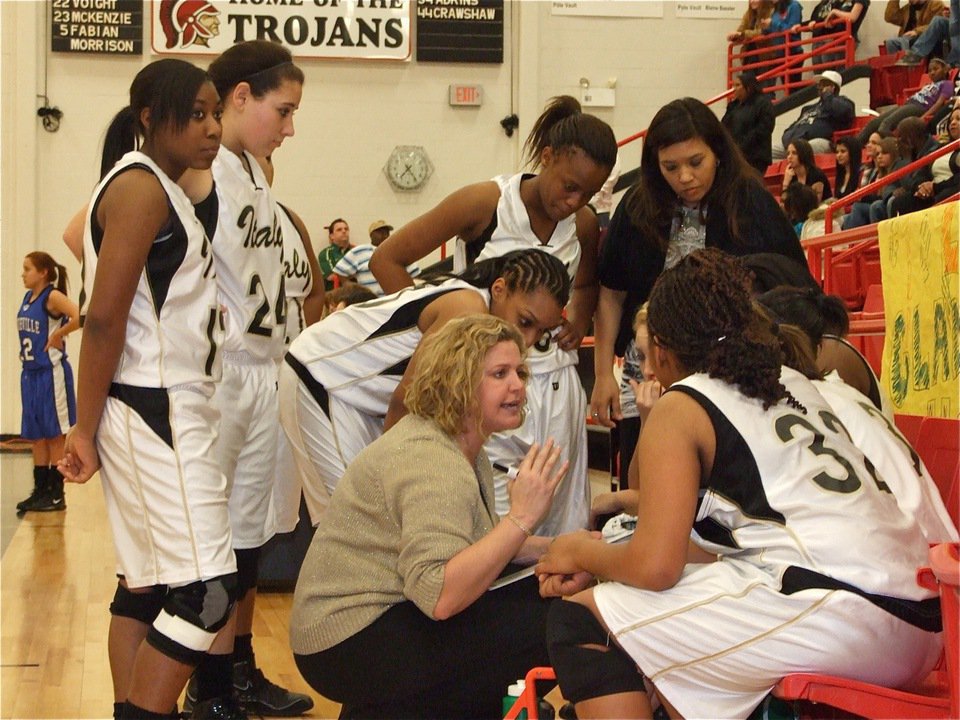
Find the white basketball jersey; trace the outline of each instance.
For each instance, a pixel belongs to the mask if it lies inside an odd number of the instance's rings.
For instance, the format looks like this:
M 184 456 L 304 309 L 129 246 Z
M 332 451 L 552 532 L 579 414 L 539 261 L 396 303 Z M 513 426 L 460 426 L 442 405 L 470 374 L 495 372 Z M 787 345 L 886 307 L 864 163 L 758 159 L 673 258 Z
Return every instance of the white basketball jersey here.
M 843 424 L 853 442 L 873 464 L 879 474 L 889 486 L 905 515 L 915 519 L 928 543 L 958 541 L 958 534 L 934 482 L 919 456 L 891 421 L 866 396 L 844 382 L 834 370 L 824 380 L 813 382 Z
M 166 193 L 170 210 L 169 220 L 156 237 L 141 274 L 128 316 L 124 347 L 112 381 L 117 383 L 152 388 L 167 388 L 183 384 L 220 380 L 221 373 L 219 350 L 223 337 L 223 322 L 219 307 L 217 281 L 210 244 L 190 201 L 182 190 L 146 154 L 136 151 L 126 154 L 97 186 L 89 204 L 85 223 L 80 307 L 81 317 L 86 315 L 96 273 L 103 230 L 95 223 L 98 206 L 107 187 L 118 174 L 133 168 L 147 170 L 157 177 Z
M 312 288 L 312 277 L 303 240 L 286 207 L 277 202 L 277 219 L 282 234 L 284 282 L 286 301 L 286 319 L 284 343 L 286 347 L 302 332 L 306 325 L 303 309 L 303 301 L 309 294 Z
M 686 392 L 707 411 L 716 433 L 716 453 L 711 476 L 701 484 L 693 538 L 710 551 L 731 555 L 770 567 L 786 578 L 818 576 L 850 584 L 862 591 L 908 599 L 924 599 L 932 595 L 915 584 L 915 570 L 926 562 L 928 545 L 913 519 L 905 515 L 885 483 L 850 440 L 839 419 L 808 379 L 784 366 L 780 380 L 788 390 L 806 409 L 806 414 L 783 401 L 765 411 L 760 401 L 747 398 L 733 386 L 699 373 L 672 385 L 670 391 Z
M 575 214 L 558 222 L 548 243 L 544 245 L 533 231 L 527 210 L 520 195 L 520 181 L 533 176 L 519 173 L 511 176 L 503 175 L 493 178 L 500 188 L 500 198 L 492 231 L 488 228 L 478 240 L 470 244 L 469 253 L 473 255 L 480 244 L 479 254 L 472 260 L 476 261 L 500 256 L 515 250 L 535 248 L 551 254 L 563 262 L 572 281 L 579 267 L 581 248 L 577 235 Z M 573 351 L 560 351 L 554 342 L 547 343 L 546 337 L 529 349 L 528 362 L 531 372 L 535 374 L 543 374 L 577 363 L 577 353 Z M 469 264 L 467 243 L 457 237 L 454 258 L 454 273 L 462 272 Z
M 224 349 L 230 351 L 245 351 L 258 360 L 278 360 L 283 355 L 285 331 L 286 299 L 284 287 L 283 246 L 282 234 L 276 218 L 276 208 L 265 177 L 258 163 L 249 153 L 245 153 L 249 172 L 236 154 L 222 145 L 212 167 L 219 206 L 217 228 L 212 242 L 222 303 L 226 308 L 225 324 L 226 332 Z
M 442 294 L 469 288 L 481 295 L 489 307 L 489 293 L 455 278 L 434 286 L 408 287 L 396 293 L 345 308 L 308 327 L 291 344 L 289 354 L 309 371 L 310 375 L 326 389 L 327 393 L 369 415 L 385 417 L 390 399 L 422 337 L 417 324 L 422 310 Z

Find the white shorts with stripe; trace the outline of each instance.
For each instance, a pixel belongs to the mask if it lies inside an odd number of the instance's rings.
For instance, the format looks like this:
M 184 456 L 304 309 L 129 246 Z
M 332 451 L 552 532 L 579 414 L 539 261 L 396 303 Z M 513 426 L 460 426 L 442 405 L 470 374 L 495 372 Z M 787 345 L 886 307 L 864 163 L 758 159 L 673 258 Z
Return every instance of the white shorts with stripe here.
M 107 397 L 97 435 L 97 445 L 101 463 L 100 476 L 116 550 L 119 571 L 133 588 L 163 584 L 176 586 L 236 572 L 226 498 L 226 482 L 212 452 L 219 424 L 219 413 L 210 405 L 213 384 L 147 391 L 167 394 L 169 408 Z M 173 440 L 169 443 L 158 434 L 158 427 Z
M 526 387 L 527 414 L 523 425 L 515 431 L 492 435 L 485 445 L 485 449 L 492 463 L 504 467 L 517 467 L 526 454 L 522 449 L 536 442 L 542 444 L 550 437 L 562 448 L 560 462 L 569 459 L 570 467 L 557 489 L 549 512 L 536 531 L 536 535 L 551 536 L 586 528 L 588 524 L 591 492 L 588 475 L 586 418 L 588 402 L 574 364 L 541 374 L 531 374 Z M 508 515 L 510 507 L 506 474 L 495 467 L 494 481 L 497 513 L 501 516 Z
M 642 590 L 615 583 L 602 583 L 594 589 L 594 598 L 605 624 L 661 695 L 685 718 L 746 718 L 783 676 L 797 671 L 833 674 L 891 687 L 903 687 L 922 679 L 933 667 L 942 649 L 940 635 L 916 628 L 857 595 L 845 591 L 812 589 L 788 595 L 780 593 L 778 577 L 742 560 L 727 559 L 706 565 L 688 565 L 676 586 L 661 592 Z
M 282 425 L 278 423 L 276 429 L 277 440 L 276 461 L 274 473 L 275 478 L 272 495 L 272 500 L 274 511 L 276 533 L 289 533 L 295 530 L 299 520 L 300 499 L 302 492 L 302 485 L 292 452 L 287 441 Z
M 290 365 L 283 362 L 279 372 L 279 395 L 281 424 L 286 435 L 302 485 L 304 498 L 314 527 L 318 525 L 332 493 L 350 462 L 367 446 L 383 434 L 383 418 L 372 417 L 343 402 L 333 395 L 326 395 L 329 416 Z
M 243 352 L 224 352 L 223 377 L 212 400 L 221 413 L 221 423 L 216 455 L 227 481 L 231 525 L 235 550 L 261 548 L 276 532 L 276 519 L 273 504 L 273 496 L 277 447 L 277 365 L 272 361 L 258 361 Z

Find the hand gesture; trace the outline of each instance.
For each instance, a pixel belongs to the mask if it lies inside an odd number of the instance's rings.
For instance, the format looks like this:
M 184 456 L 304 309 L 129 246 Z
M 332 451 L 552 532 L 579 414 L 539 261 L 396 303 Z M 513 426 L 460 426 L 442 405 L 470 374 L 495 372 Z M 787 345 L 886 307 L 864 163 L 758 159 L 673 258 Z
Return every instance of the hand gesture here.
M 79 434 L 75 426 L 66 435 L 63 458 L 56 465 L 67 482 L 86 483 L 100 467 L 100 463 L 94 439 Z
M 601 533 L 594 531 L 581 530 L 556 537 L 551 543 L 536 565 L 535 574 L 542 580 L 544 576 L 555 575 L 573 576 L 578 573 L 584 572 L 576 560 L 576 551 L 583 543 L 602 542 Z
M 915 193 L 915 197 L 922 198 L 929 198 L 933 196 L 933 181 L 926 181 L 921 183 L 920 183 Z
M 636 404 L 642 422 L 645 422 L 653 406 L 663 393 L 662 385 L 655 379 L 640 382 L 630 379 L 629 381 L 636 397 Z
M 563 350 L 574 350 L 580 347 L 583 339 L 583 334 L 572 324 L 565 317 L 556 336 L 557 345 Z
M 540 595 L 545 598 L 552 597 L 565 597 L 576 594 L 589 586 L 593 581 L 593 575 L 587 572 L 583 571 L 567 575 L 555 574 L 538 576 Z
M 510 514 L 527 528 L 533 528 L 539 524 L 549 509 L 555 491 L 570 465 L 568 460 L 562 463 L 556 473 L 552 472 L 560 456 L 560 449 L 551 438 L 542 446 L 534 443 L 519 466 L 516 478 L 508 482 L 508 491 L 510 499 Z
M 590 404 L 591 416 L 594 421 L 606 427 L 611 428 L 615 426 L 615 421 L 623 418 L 620 403 L 620 389 L 611 371 L 597 377 L 591 396 Z

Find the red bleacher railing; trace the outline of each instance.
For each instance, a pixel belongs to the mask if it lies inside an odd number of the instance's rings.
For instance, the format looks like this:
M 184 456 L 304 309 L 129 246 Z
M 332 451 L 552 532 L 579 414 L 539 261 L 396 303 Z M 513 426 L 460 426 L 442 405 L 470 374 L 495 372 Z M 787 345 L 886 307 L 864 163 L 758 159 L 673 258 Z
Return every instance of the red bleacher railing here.
M 874 194 L 883 187 L 903 177 L 932 162 L 943 155 L 960 150 L 960 140 L 955 140 L 942 146 L 936 150 L 868 185 L 844 197 L 828 206 L 825 213 L 825 234 L 830 235 L 833 231 L 832 225 L 834 216 L 840 208 L 845 208 L 864 197 Z
M 837 23 L 820 23 L 810 26 L 804 26 L 797 32 L 791 30 L 763 35 L 746 41 L 729 42 L 727 64 L 727 85 L 731 86 L 734 74 L 748 70 L 754 71 L 760 81 L 776 78 L 776 82 L 764 88 L 765 92 L 771 93 L 781 90 L 791 91 L 807 85 L 811 82 L 810 77 L 798 81 L 788 80 L 789 76 L 808 73 L 812 76 L 828 69 L 840 71 L 854 64 L 856 46 L 852 35 L 850 20 Z M 829 33 L 813 37 L 812 30 L 831 29 Z M 813 62 L 813 57 L 839 55 L 831 59 Z M 774 45 L 774 41 L 783 39 L 782 43 Z M 803 65 L 810 58 L 811 65 Z

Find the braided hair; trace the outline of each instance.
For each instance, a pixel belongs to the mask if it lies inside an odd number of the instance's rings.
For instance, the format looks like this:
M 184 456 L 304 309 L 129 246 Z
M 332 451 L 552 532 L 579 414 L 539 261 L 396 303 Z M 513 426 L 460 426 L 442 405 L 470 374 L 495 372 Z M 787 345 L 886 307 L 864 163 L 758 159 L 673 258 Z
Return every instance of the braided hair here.
M 571 282 L 565 265 L 553 255 L 537 249 L 531 248 L 512 251 L 503 255 L 476 262 L 457 276 L 444 271 L 426 273 L 419 279 L 428 284 L 437 284 L 452 277 L 458 277 L 476 288 L 489 289 L 498 278 L 504 278 L 507 290 L 511 293 L 517 292 L 528 293 L 541 289 L 545 290 L 564 308 L 569 300 Z
M 735 259 L 716 249 L 710 248 L 693 252 L 660 276 L 651 292 L 647 322 L 652 341 L 672 351 L 687 371 L 704 373 L 735 386 L 747 397 L 761 400 L 765 410 L 785 397 L 794 400 L 779 380 L 784 355 L 769 323 L 756 314 L 749 289 L 751 281 L 748 271 Z

